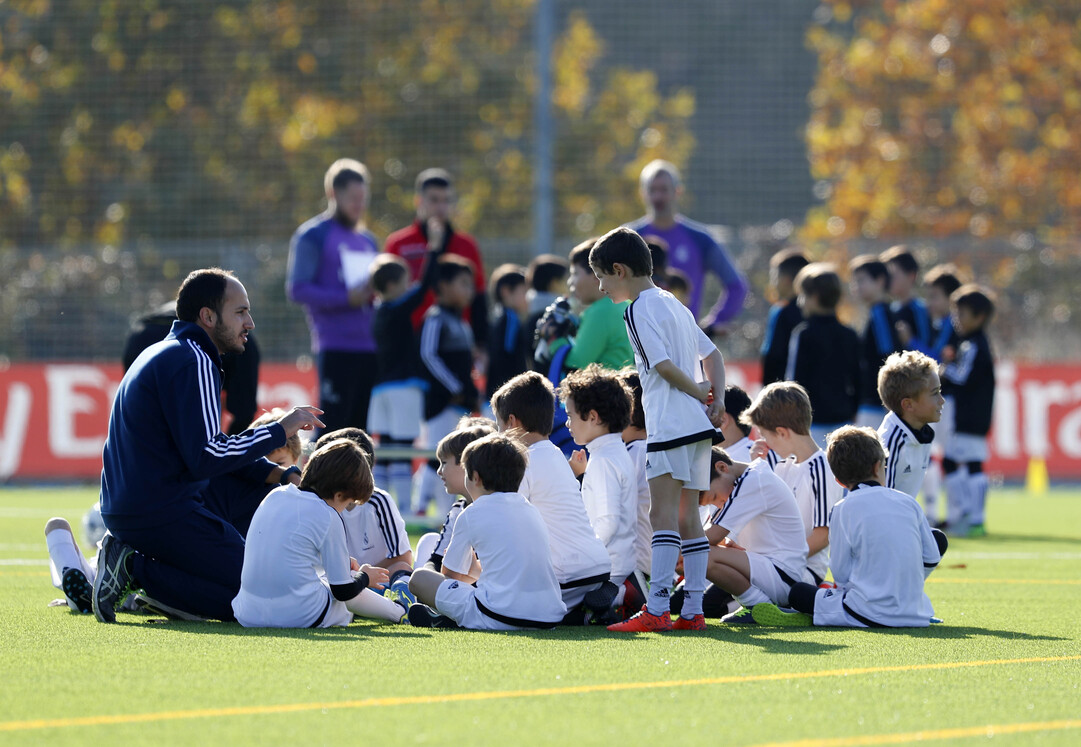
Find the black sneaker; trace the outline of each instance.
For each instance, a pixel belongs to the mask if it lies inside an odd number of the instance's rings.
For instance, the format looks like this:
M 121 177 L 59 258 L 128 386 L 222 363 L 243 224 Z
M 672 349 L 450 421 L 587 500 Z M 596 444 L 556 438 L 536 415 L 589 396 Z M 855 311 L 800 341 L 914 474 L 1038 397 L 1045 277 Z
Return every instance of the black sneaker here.
M 68 602 L 82 613 L 91 613 L 93 609 L 93 587 L 81 569 L 75 568 L 66 568 L 62 576 L 62 589 Z
M 417 603 L 410 606 L 408 610 L 408 620 L 410 624 L 415 627 L 430 628 L 458 628 L 459 626 L 451 619 L 437 612 L 424 604 Z
M 134 552 L 133 548 L 119 540 L 109 532 L 102 540 L 97 557 L 97 573 L 93 587 L 93 611 L 98 621 L 108 623 L 115 622 L 115 610 L 133 589 L 133 577 L 130 568 L 130 559 Z

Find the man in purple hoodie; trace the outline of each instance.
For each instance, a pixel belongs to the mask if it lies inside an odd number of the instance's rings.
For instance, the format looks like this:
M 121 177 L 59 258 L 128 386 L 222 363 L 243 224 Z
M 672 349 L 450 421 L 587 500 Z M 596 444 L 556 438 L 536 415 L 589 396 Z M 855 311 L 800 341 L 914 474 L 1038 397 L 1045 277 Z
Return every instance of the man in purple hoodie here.
M 374 313 L 369 268 L 378 253 L 376 238 L 364 226 L 363 220 L 368 204 L 370 174 L 364 165 L 352 159 L 340 159 L 329 167 L 324 180 L 328 209 L 299 227 L 291 240 L 286 289 L 289 300 L 304 306 L 312 336 L 312 350 L 316 357 L 320 384 L 320 407 L 324 412 L 325 432 L 347 427 L 366 428 L 369 402 L 377 371 L 376 350 L 372 328 Z
M 686 273 L 691 283 L 688 306 L 695 317 L 699 318 L 704 281 L 707 272 L 712 272 L 718 277 L 725 291 L 700 322 L 700 326 L 709 333 L 719 333 L 740 313 L 749 288 L 746 279 L 732 261 L 725 249 L 717 243 L 705 226 L 678 213 L 678 199 L 682 193 L 682 185 L 679 171 L 671 162 L 656 159 L 645 166 L 640 177 L 640 187 L 643 200 L 647 208 L 647 215 L 629 224 L 630 228 L 648 240 L 650 236 L 662 238 L 669 249 L 668 266 Z

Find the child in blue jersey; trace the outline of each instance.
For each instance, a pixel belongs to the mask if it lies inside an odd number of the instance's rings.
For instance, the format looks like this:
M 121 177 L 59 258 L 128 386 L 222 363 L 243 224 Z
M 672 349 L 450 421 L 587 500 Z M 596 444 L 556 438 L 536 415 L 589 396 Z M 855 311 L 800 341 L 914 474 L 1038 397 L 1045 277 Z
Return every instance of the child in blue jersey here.
M 892 299 L 891 310 L 894 315 L 896 334 L 903 350 L 923 350 L 931 344 L 932 336 L 931 318 L 926 303 L 914 293 L 919 276 L 919 265 L 913 253 L 904 245 L 897 245 L 882 253 L 879 258 L 887 267 L 889 274 L 889 291 Z
M 856 419 L 856 424 L 876 427 L 886 414 L 877 393 L 877 372 L 888 355 L 900 349 L 900 344 L 895 326 L 895 318 L 890 308 L 889 287 L 890 278 L 888 268 L 875 255 L 862 255 L 853 259 L 850 264 L 852 295 L 868 308 L 868 318 L 861 337 L 861 382 L 859 387 L 860 401 Z
M 777 299 L 771 307 L 761 349 L 762 363 L 762 385 L 784 380 L 788 362 L 789 342 L 793 329 L 803 321 L 803 314 L 797 300 L 799 294 L 795 284 L 796 275 L 810 263 L 804 253 L 798 249 L 786 249 L 774 254 L 770 261 L 770 285 Z

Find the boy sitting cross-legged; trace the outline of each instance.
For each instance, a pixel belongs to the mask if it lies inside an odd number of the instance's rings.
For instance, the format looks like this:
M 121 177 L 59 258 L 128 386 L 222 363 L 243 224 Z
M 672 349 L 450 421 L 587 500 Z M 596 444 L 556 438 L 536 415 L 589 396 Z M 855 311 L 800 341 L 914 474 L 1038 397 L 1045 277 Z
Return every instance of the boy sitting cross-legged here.
M 567 613 L 551 561 L 548 534 L 540 513 L 517 491 L 526 471 L 526 449 L 505 434 L 492 434 L 468 445 L 462 455 L 466 490 L 474 502 L 459 514 L 441 573 L 428 566 L 415 570 L 409 587 L 421 603 L 410 607 L 410 622 L 418 626 L 445 626 L 445 617 L 463 628 L 486 630 L 546 629 L 557 626 Z M 482 569 L 477 579 L 466 575 L 470 567 L 451 565 L 460 542 L 469 548 L 482 561 Z
M 830 527 L 833 548 L 831 568 L 836 588 L 820 589 L 802 582 L 792 587 L 788 603 L 799 612 L 784 613 L 773 604 L 764 603 L 754 606 L 752 615 L 759 624 L 776 625 L 867 627 L 927 627 L 935 612 L 924 590 L 925 579 L 938 564 L 948 545 L 944 533 L 930 528 L 917 502 L 905 493 L 885 487 L 886 455 L 874 430 L 849 426 L 832 433 L 826 452 L 835 476 L 851 491 L 834 509 Z
M 368 460 L 358 446 L 349 441 L 337 440 L 316 451 L 305 466 L 299 486 L 287 485 L 272 490 L 255 511 L 246 539 L 240 591 L 231 603 L 236 619 L 245 627 L 327 627 L 348 625 L 360 611 L 363 594 L 373 594 L 368 585 L 382 586 L 389 578 L 386 569 L 357 564 L 348 554 L 345 529 L 339 514 L 352 504 L 369 500 L 374 485 Z
M 610 577 L 611 565 L 607 549 L 595 533 L 586 510 L 580 488 L 562 451 L 549 440 L 555 406 L 555 396 L 551 383 L 539 373 L 528 372 L 511 379 L 494 393 L 491 404 L 500 429 L 527 447 L 527 467 L 518 491 L 539 511 L 547 529 L 552 561 L 563 600 L 569 611 L 565 623 L 584 622 L 588 613 L 602 615 L 610 606 L 615 594 L 613 587 L 607 597 L 595 600 L 590 596 L 591 608 L 583 605 L 589 595 L 599 593 Z

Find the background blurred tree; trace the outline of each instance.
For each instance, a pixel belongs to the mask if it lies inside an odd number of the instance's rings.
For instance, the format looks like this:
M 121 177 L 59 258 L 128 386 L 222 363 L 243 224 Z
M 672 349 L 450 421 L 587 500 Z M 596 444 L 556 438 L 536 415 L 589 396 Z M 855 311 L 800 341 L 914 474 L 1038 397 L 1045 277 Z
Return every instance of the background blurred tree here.
M 458 176 L 462 227 L 489 235 L 528 237 L 531 225 L 532 0 L 422 0 L 406 5 L 388 0 L 342 3 L 329 0 L 236 0 L 211 4 L 177 0 L 8 0 L 0 9 L 0 247 L 103 244 L 171 238 L 285 237 L 322 204 L 322 173 L 332 160 L 344 155 L 362 158 L 374 172 L 371 227 L 382 236 L 411 219 L 413 178 L 421 168 L 442 164 Z M 558 42 L 555 58 L 557 236 L 579 235 L 629 219 L 639 212 L 633 181 L 643 163 L 662 154 L 682 164 L 694 146 L 687 123 L 694 110 L 694 96 L 684 89 L 665 99 L 651 73 L 615 68 L 603 82 L 595 80 L 604 48 L 583 16 L 574 15 Z
M 1018 237 L 1031 248 L 1032 236 L 1052 243 L 1081 231 L 1081 5 L 1074 2 L 1047 3 L 1034 0 L 976 0 L 960 3 L 937 0 L 823 0 L 806 40 L 819 57 L 818 77 L 810 96 L 812 112 L 805 135 L 816 194 L 825 204 L 810 211 L 802 235 L 809 240 L 819 239 L 957 235 Z

